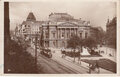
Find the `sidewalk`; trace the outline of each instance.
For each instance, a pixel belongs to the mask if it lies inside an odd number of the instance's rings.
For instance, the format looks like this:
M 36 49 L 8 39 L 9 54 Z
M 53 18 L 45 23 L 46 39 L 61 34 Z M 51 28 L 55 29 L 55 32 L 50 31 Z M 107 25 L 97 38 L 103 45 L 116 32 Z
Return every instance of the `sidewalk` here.
M 83 67 L 87 69 L 90 69 L 88 68 L 89 64 L 82 61 L 81 60 L 81 64 L 82 65 L 78 64 L 77 58 L 75 64 L 76 64 Z M 100 68 L 100 74 L 115 74 L 113 72 L 106 70 L 102 68 Z M 73 58 L 66 56 L 66 58 L 65 59 L 69 61 L 73 62 Z
M 68 61 L 72 63 L 72 66 L 74 64 L 80 67 L 82 67 L 83 70 L 84 68 L 84 72 L 83 73 L 87 72 L 89 70 L 88 65 L 89 67 L 89 64 L 82 61 L 81 60 L 81 65 L 79 64 L 77 59 L 76 57 L 76 62 L 73 62 L 73 58 L 67 56 L 64 58 L 60 57 L 62 56 L 60 51 L 55 51 L 57 52 L 53 53 L 53 55 L 58 57 L 64 60 Z M 112 72 L 104 69 L 102 68 L 100 68 L 100 74 L 116 74 Z M 92 73 L 96 74 L 98 73 L 94 71 Z M 79 71 L 79 70 L 78 69 L 78 71 Z

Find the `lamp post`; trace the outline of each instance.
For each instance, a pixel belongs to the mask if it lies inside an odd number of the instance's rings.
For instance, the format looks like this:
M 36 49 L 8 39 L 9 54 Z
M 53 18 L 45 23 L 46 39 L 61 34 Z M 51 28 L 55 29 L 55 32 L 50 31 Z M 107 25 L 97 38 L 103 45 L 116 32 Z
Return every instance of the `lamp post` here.
M 35 37 L 35 63 L 37 69 L 37 46 L 38 38 L 38 34 L 36 34 Z

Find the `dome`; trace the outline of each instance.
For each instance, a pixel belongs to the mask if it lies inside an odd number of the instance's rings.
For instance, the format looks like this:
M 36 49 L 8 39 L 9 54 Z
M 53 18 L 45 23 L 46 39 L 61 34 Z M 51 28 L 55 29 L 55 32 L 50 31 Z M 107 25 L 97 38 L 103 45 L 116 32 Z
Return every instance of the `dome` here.
M 58 21 L 67 21 L 75 19 L 70 15 L 66 13 L 51 13 L 49 16 L 50 21 L 51 20 Z

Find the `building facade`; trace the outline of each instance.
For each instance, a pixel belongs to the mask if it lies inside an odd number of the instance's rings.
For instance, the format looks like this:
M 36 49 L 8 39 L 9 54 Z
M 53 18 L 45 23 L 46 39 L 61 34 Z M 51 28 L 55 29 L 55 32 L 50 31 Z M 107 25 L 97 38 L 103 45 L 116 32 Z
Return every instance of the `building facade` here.
M 80 18 L 81 19 L 74 19 L 74 17 L 66 13 L 52 13 L 50 14 L 48 19 L 50 20 L 46 21 L 36 21 L 36 19 L 32 12 L 31 11 L 28 16 L 26 21 L 22 21 L 24 22 L 19 26 L 22 27 L 18 30 L 20 30 L 19 34 L 23 35 L 26 39 L 27 36 L 30 40 L 33 36 L 31 36 L 36 34 L 40 35 L 40 39 L 42 36 L 42 40 L 44 47 L 61 48 L 66 48 L 67 46 L 67 40 L 74 35 L 76 35 L 83 39 L 88 38 L 90 35 L 90 30 L 91 26 L 89 21 L 84 21 Z
M 111 47 L 116 48 L 117 44 L 116 46 L 117 42 L 116 40 L 117 40 L 116 36 L 117 38 L 117 27 L 116 29 L 117 25 L 117 18 L 115 17 L 111 20 L 108 19 L 106 26 L 106 37 L 107 41 L 106 39 L 106 44 Z

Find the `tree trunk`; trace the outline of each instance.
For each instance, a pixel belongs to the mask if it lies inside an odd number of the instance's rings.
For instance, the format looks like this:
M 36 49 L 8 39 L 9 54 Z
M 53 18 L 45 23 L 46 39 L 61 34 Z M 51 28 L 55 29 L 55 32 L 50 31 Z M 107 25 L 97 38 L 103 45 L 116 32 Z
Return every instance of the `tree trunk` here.
M 80 60 L 80 65 L 81 63 L 81 55 L 82 49 L 82 45 L 79 47 L 81 48 L 80 51 L 80 56 L 79 54 Z

